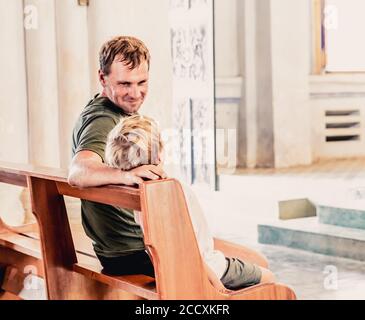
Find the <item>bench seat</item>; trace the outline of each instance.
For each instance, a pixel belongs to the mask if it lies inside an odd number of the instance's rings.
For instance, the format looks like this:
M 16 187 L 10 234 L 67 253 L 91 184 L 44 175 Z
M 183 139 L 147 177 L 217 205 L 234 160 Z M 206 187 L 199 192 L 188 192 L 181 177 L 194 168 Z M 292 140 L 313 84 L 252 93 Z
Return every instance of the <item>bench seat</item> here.
M 72 266 L 73 271 L 83 275 L 88 278 L 136 295 L 144 299 L 155 300 L 160 299 L 156 291 L 155 279 L 145 275 L 134 275 L 112 276 L 101 273 L 102 267 L 93 250 L 90 241 L 83 232 L 79 224 L 72 224 L 71 227 L 73 237 L 75 240 L 75 245 L 78 262 Z M 8 248 L 12 250 L 35 258 L 41 260 L 41 248 L 38 234 L 34 232 L 27 232 L 20 234 L 12 232 L 0 233 L 0 246 Z M 0 296 L 0 300 L 2 299 L 14 297 L 13 293 L 8 292 L 8 296 L 4 293 Z M 43 277 L 43 273 L 39 276 Z M 17 287 L 17 290 L 22 289 Z

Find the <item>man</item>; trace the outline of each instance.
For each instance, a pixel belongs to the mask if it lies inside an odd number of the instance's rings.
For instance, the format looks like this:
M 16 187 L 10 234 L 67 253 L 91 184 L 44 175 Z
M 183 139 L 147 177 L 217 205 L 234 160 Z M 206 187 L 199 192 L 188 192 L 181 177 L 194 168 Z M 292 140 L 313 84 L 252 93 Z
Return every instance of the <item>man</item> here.
M 149 51 L 141 41 L 132 37 L 116 37 L 103 45 L 99 57 L 100 63 L 99 80 L 103 88 L 102 93 L 94 97 L 83 110 L 73 130 L 72 161 L 70 167 L 68 181 L 70 185 L 80 187 L 91 187 L 112 184 L 134 185 L 142 182 L 143 178 L 155 180 L 161 178 L 165 178 L 165 174 L 160 167 L 152 165 L 142 166 L 129 171 L 122 171 L 105 165 L 105 147 L 107 136 L 121 118 L 134 114 L 139 110 L 148 92 L 150 57 Z M 112 274 L 135 274 L 140 273 L 154 276 L 153 266 L 145 249 L 142 232 L 139 225 L 135 223 L 132 211 L 89 201 L 82 200 L 82 223 L 86 233 L 93 241 L 94 249 L 106 272 Z

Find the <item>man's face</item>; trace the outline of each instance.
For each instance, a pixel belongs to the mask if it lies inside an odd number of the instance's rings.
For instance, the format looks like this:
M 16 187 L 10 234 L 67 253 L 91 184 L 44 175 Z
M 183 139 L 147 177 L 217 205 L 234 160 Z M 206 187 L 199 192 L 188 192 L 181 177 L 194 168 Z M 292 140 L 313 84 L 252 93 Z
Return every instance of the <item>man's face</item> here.
M 103 95 L 107 97 L 116 105 L 129 114 L 136 113 L 140 108 L 146 97 L 148 90 L 149 71 L 147 62 L 144 62 L 139 66 L 132 70 L 122 62 L 115 60 L 111 66 L 110 72 L 107 76 L 101 71 L 99 71 L 99 76 L 100 82 L 104 88 Z

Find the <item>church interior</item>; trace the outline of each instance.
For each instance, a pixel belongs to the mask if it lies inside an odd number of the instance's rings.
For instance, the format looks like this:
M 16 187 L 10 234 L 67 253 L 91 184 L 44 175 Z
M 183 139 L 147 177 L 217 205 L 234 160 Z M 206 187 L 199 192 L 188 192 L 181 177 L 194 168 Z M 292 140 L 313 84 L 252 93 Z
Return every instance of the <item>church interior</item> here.
M 92 247 L 81 226 L 80 199 L 117 200 L 117 189 L 108 186 L 102 191 L 70 189 L 65 179 L 71 160 L 72 131 L 78 117 L 89 100 L 100 92 L 98 53 L 103 43 L 114 36 L 129 35 L 141 39 L 151 51 L 149 91 L 139 113 L 157 120 L 166 144 L 166 164 L 180 181 L 189 184 L 199 199 L 214 237 L 231 243 L 248 247 L 264 255 L 278 282 L 289 288 L 285 293 L 274 286 L 271 292 L 245 297 L 249 299 L 293 298 L 292 291 L 298 300 L 322 300 L 365 299 L 365 43 L 359 40 L 365 25 L 365 3 L 359 0 L 38 0 L 0 0 L 0 40 L 4 47 L 0 52 L 0 107 L 0 299 L 46 300 L 51 299 L 132 299 L 135 295 L 147 299 L 161 299 L 160 290 L 167 290 L 166 297 L 186 298 L 168 287 L 174 273 L 159 274 L 155 286 L 144 278 L 124 280 L 103 277 L 91 264 Z M 120 189 L 132 208 L 141 208 L 137 200 L 141 200 L 143 210 L 159 213 L 148 196 L 158 192 L 148 183 L 143 191 Z M 57 292 L 68 286 L 58 283 L 63 275 L 67 281 L 75 279 L 84 295 Z M 63 241 L 59 251 L 73 248 L 72 255 L 52 254 L 51 245 L 64 235 L 72 242 Z M 160 250 L 164 248 L 151 232 L 147 239 Z M 128 291 L 126 295 L 109 292 L 109 286 Z M 58 266 L 67 261 L 74 266 L 72 272 Z M 61 218 L 47 221 L 47 214 L 59 213 Z M 6 282 L 14 269 L 16 281 Z M 161 262 L 161 271 L 170 266 Z M 191 223 L 182 216 L 181 223 Z M 89 294 L 97 287 L 99 294 Z

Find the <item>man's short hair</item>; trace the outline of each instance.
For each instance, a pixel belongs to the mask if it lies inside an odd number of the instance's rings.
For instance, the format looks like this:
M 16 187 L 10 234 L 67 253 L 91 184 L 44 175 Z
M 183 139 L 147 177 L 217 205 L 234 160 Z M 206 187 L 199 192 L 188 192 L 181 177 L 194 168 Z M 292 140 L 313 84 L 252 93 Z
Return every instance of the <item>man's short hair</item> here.
M 116 60 L 124 63 L 132 70 L 139 66 L 146 61 L 149 68 L 150 62 L 150 54 L 148 49 L 142 41 L 136 38 L 128 36 L 119 36 L 110 40 L 103 45 L 101 49 L 99 54 L 100 70 L 106 75 L 109 75 L 112 63 Z
M 130 170 L 142 165 L 155 164 L 159 164 L 159 156 L 163 148 L 163 143 L 161 139 L 160 131 L 156 122 L 152 119 L 148 117 L 137 114 L 131 116 L 122 118 L 119 122 L 108 135 L 105 152 L 105 161 L 107 165 L 124 170 Z

